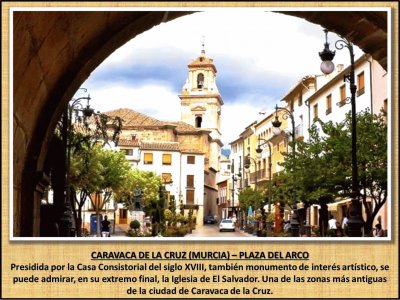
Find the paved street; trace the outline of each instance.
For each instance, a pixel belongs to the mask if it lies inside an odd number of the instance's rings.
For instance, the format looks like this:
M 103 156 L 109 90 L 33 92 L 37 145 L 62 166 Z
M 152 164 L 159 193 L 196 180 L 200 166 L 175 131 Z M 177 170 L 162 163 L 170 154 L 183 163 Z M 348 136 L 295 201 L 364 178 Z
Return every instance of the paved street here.
M 219 230 L 218 223 L 213 225 L 197 226 L 195 230 L 191 234 L 187 234 L 184 238 L 210 237 L 211 238 L 215 237 L 222 238 L 238 238 L 253 237 L 252 235 L 248 234 L 243 231 L 236 229 L 235 232 L 228 231 L 220 232 Z M 115 233 L 112 233 L 111 236 L 112 238 L 131 239 L 133 238 L 126 236 L 126 232 L 130 227 L 126 224 L 117 224 L 115 229 Z
M 189 234 L 185 237 L 193 238 L 200 237 L 210 237 L 231 238 L 235 238 L 252 237 L 252 235 L 245 233 L 245 232 L 238 229 L 237 228 L 235 232 L 227 231 L 220 232 L 217 224 L 211 225 L 198 226 L 192 233 L 193 234 Z

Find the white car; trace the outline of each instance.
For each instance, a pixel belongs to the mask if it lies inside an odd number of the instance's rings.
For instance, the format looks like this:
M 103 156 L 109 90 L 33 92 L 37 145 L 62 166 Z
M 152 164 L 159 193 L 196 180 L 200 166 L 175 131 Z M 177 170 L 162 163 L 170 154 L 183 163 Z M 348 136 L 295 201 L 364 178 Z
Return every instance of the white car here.
M 235 223 L 230 219 L 224 219 L 220 222 L 219 227 L 220 232 L 224 231 L 225 230 L 235 231 Z

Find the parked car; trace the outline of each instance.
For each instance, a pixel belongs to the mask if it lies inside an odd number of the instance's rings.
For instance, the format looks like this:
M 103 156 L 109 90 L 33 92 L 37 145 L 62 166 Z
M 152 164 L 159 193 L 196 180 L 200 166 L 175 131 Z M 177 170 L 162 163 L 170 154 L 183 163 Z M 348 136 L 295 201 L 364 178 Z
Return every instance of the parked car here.
M 204 224 L 215 224 L 217 223 L 216 219 L 212 216 L 206 216 L 204 219 Z
M 230 219 L 224 219 L 220 222 L 219 227 L 220 232 L 224 231 L 225 230 L 235 231 L 235 223 Z

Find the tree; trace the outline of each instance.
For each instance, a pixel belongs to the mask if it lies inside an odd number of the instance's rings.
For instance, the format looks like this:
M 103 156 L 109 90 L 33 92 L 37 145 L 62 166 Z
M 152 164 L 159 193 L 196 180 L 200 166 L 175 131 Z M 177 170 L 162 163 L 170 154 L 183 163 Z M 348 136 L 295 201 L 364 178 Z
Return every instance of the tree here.
M 262 209 L 264 205 L 265 201 L 264 200 L 265 198 L 264 191 L 260 190 L 255 190 L 249 187 L 244 189 L 239 192 L 239 198 L 240 206 L 241 210 L 247 212 L 250 206 L 252 207 L 253 211 L 258 209 Z
M 144 171 L 137 169 L 131 169 L 121 183 L 120 188 L 116 190 L 115 198 L 118 201 L 125 204 L 126 207 L 131 210 L 134 209 L 134 199 L 133 194 L 135 189 L 140 189 L 142 192 L 141 205 L 144 209 L 145 212 L 148 212 L 150 205 L 151 199 L 158 199 L 159 195 L 159 189 L 162 184 L 161 177 L 154 172 L 148 171 Z
M 108 173 L 109 170 L 100 168 L 99 161 L 97 160 L 99 152 L 90 152 L 94 147 L 100 143 L 104 146 L 110 146 L 109 142 L 117 144 L 122 127 L 122 119 L 118 116 L 112 117 L 99 113 L 94 113 L 94 109 L 89 106 L 90 96 L 86 97 L 81 97 L 71 100 L 68 105 L 54 132 L 62 142 L 64 151 L 62 157 L 65 163 L 65 190 L 63 191 L 66 197 L 65 201 L 71 205 L 73 212 L 77 229 L 78 236 L 81 236 L 81 210 L 87 198 L 91 196 L 90 190 L 103 179 L 107 181 L 112 174 L 102 178 L 100 172 Z M 110 197 L 111 193 L 106 189 L 112 189 L 114 182 L 103 182 L 106 191 L 105 198 Z M 71 180 L 71 172 L 75 172 L 76 177 Z M 86 99 L 88 105 L 84 106 L 81 101 Z M 96 190 L 96 200 L 100 191 Z M 85 166 L 86 170 L 79 168 Z M 73 161 L 75 155 L 75 167 Z M 118 164 L 122 161 L 114 161 Z M 60 195 L 59 190 L 55 194 Z M 77 197 L 77 191 L 81 194 Z M 86 187 L 81 189 L 80 185 Z M 86 88 L 81 88 L 86 92 Z
M 91 147 L 83 147 L 74 153 L 71 160 L 71 185 L 73 189 L 73 194 L 79 210 L 74 214 L 78 224 L 81 224 L 81 210 L 88 197 L 96 211 L 97 217 L 97 224 L 100 224 L 100 211 L 104 208 L 105 204 L 109 202 L 114 191 L 121 190 L 122 185 L 125 181 L 131 166 L 122 152 L 117 152 L 110 150 L 104 150 L 98 143 Z M 100 236 L 100 229 L 97 225 L 97 235 Z M 75 195 L 79 192 L 79 198 Z
M 382 111 L 376 115 L 370 113 L 368 109 L 357 114 L 357 149 L 359 190 L 366 217 L 364 228 L 365 233 L 370 234 L 373 222 L 379 211 L 386 202 L 387 198 L 387 125 L 385 121 L 386 113 Z M 337 154 L 342 149 L 344 153 L 341 157 L 344 170 L 343 173 L 344 178 L 343 182 L 342 189 L 338 195 L 350 197 L 351 188 L 351 133 L 349 129 L 351 124 L 351 117 L 349 112 L 344 122 L 345 129 L 342 135 L 335 135 L 330 134 L 331 128 L 329 125 L 326 129 L 331 138 L 330 145 L 337 143 L 342 142 L 346 148 L 340 149 L 331 147 L 330 152 Z M 371 206 L 369 200 L 373 201 Z
M 358 115 L 357 126 L 358 139 L 359 143 L 357 145 L 358 153 L 360 188 L 360 193 L 367 218 L 364 227 L 365 232 L 371 233 L 373 221 L 378 214 L 380 210 L 387 200 L 387 125 L 385 121 L 386 114 L 382 111 L 379 115 L 370 114 L 367 110 Z M 367 199 L 372 199 L 373 205 L 369 205 Z
M 285 184 L 280 186 L 282 195 L 293 195 L 291 189 L 295 189 L 298 199 L 307 205 L 318 203 L 323 207 L 338 197 L 343 198 L 351 196 L 352 183 L 351 154 L 351 116 L 348 112 L 344 121 L 339 123 L 319 121 L 323 134 L 321 135 L 316 125 L 311 126 L 309 130 L 310 138 L 308 142 L 296 141 L 296 156 L 287 155 L 282 165 L 284 169 L 280 179 Z M 379 115 L 373 115 L 367 110 L 357 114 L 357 152 L 359 175 L 359 185 L 361 197 L 367 218 L 365 222 L 365 232 L 369 233 L 372 227 L 372 222 L 386 201 L 387 193 L 387 126 L 384 120 L 385 115 L 382 111 Z M 374 202 L 373 209 L 368 203 L 368 198 Z M 291 203 L 289 198 L 285 197 L 287 203 Z
M 71 158 L 70 176 L 71 192 L 73 199 L 73 203 L 77 204 L 72 206 L 73 208 L 77 231 L 77 235 L 82 236 L 81 232 L 82 216 L 82 209 L 87 200 L 90 195 L 98 190 L 102 180 L 102 173 L 103 165 L 101 164 L 100 151 L 101 151 L 100 147 L 86 147 L 74 152 Z

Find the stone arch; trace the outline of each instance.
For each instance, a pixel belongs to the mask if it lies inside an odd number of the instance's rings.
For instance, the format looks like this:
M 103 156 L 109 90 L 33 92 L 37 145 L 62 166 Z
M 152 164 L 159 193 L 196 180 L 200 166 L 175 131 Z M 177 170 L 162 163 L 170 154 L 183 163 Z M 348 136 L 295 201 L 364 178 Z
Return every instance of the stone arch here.
M 76 91 L 98 65 L 115 50 L 139 34 L 159 24 L 194 12 L 182 11 L 122 11 L 118 12 L 94 11 L 14 11 L 13 19 L 13 149 L 13 236 L 38 236 L 40 229 L 40 195 L 47 182 L 45 174 L 45 162 L 54 129 L 65 107 Z M 386 23 L 387 17 L 385 12 L 336 12 L 334 18 L 317 12 L 282 12 L 282 13 L 299 17 L 320 25 L 349 39 L 380 62 L 386 69 L 387 53 L 386 49 L 387 33 Z M 363 24 L 361 32 L 354 32 L 354 23 Z M 346 18 L 339 15 L 347 13 Z

